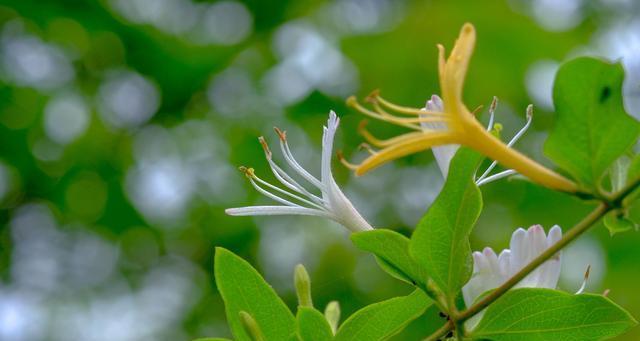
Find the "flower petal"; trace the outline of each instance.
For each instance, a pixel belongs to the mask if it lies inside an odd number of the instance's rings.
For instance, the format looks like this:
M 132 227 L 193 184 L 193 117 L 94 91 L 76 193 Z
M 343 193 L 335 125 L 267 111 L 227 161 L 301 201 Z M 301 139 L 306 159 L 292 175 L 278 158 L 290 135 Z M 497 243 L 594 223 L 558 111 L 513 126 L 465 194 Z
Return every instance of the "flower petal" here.
M 435 132 L 431 133 L 427 133 L 409 138 L 401 142 L 385 148 L 366 159 L 360 164 L 356 170 L 356 175 L 361 175 L 389 161 L 439 145 L 455 143 L 457 139 L 455 135 L 448 132 Z
M 246 206 L 248 207 L 230 208 L 225 210 L 225 213 L 232 216 L 257 216 L 280 215 L 298 215 L 317 216 L 331 219 L 335 219 L 330 213 L 314 209 L 302 207 L 276 206 Z

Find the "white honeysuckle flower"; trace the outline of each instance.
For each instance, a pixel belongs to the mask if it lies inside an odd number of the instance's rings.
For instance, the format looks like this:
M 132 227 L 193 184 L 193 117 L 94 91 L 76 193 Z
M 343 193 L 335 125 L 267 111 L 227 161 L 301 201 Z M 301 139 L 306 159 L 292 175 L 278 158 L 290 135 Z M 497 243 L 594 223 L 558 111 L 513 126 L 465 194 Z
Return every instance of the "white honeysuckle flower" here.
M 446 179 L 451 161 L 460 146 L 457 144 L 449 144 L 437 146 L 431 148 L 433 152 L 436 161 L 443 175 Z M 489 175 L 498 163 L 495 160 L 483 173 L 481 176 L 476 179 L 476 184 L 480 186 L 517 173 L 513 170 L 509 169 L 493 175 Z M 533 107 L 529 105 L 526 112 L 526 123 L 507 144 L 508 147 L 511 147 L 521 138 L 531 125 L 533 114 Z M 427 112 L 444 112 L 442 99 L 437 95 L 433 95 L 426 103 L 425 107 L 420 110 Z M 441 130 L 443 131 L 447 130 L 447 122 L 432 122 L 426 121 L 420 123 L 421 127 L 426 130 L 433 131 Z M 494 123 L 495 111 L 497 104 L 497 98 L 494 97 L 489 110 L 490 118 L 487 130 L 491 131 L 497 128 Z M 422 116 L 427 118 L 427 115 Z
M 547 236 L 542 226 L 533 224 L 527 231 L 519 227 L 512 235 L 509 249 L 505 249 L 498 255 L 488 246 L 481 252 L 473 252 L 473 273 L 471 278 L 462 290 L 464 301 L 468 308 L 484 293 L 496 288 L 504 283 L 548 248 L 560 240 L 562 236 L 562 230 L 558 225 L 552 226 Z M 559 252 L 537 268 L 517 284 L 514 288 L 528 287 L 533 288 L 544 288 L 555 289 L 560 276 L 561 266 L 561 252 Z M 467 327 L 471 329 L 479 322 L 482 312 L 468 321 Z
M 241 169 L 258 192 L 282 204 L 275 206 L 251 206 L 226 209 L 225 213 L 236 216 L 279 215 L 306 215 L 317 216 L 333 220 L 344 226 L 352 232 L 369 230 L 374 229 L 360 214 L 340 189 L 334 179 L 331 170 L 331 163 L 334 137 L 339 124 L 339 117 L 331 110 L 326 126 L 323 131 L 321 166 L 321 175 L 319 179 L 312 175 L 299 164 L 293 156 L 288 145 L 285 132 L 275 128 L 280 141 L 280 148 L 287 163 L 298 175 L 320 191 L 320 196 L 314 194 L 303 186 L 273 161 L 271 151 L 263 137 L 258 138 L 265 152 L 266 158 L 274 175 L 287 190 L 273 185 L 256 176 L 252 168 L 241 167 Z
M 552 226 L 547 236 L 542 226 L 533 224 L 527 231 L 519 227 L 512 235 L 509 249 L 505 249 L 498 255 L 488 246 L 481 252 L 473 252 L 474 267 L 471 279 L 462 289 L 465 303 L 468 307 L 483 293 L 497 287 L 505 282 L 548 248 L 561 239 L 562 231 L 558 225 Z M 515 286 L 515 288 L 524 287 L 547 288 L 554 289 L 558 282 L 561 266 L 561 254 L 560 252 L 532 272 Z

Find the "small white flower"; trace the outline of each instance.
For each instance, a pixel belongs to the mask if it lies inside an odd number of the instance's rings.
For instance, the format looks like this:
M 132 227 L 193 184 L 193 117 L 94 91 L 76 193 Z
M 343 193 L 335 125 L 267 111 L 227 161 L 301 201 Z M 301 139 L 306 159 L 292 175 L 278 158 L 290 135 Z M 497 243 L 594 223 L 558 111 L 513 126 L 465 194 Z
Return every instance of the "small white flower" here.
M 460 146 L 456 144 L 435 146 L 431 148 L 437 163 L 444 177 L 446 178 L 449 170 L 449 164 Z M 517 173 L 513 169 L 506 170 L 493 175 L 489 175 L 498 163 L 495 160 L 484 172 L 481 176 L 476 179 L 476 184 L 480 186 L 488 183 Z M 525 124 L 507 144 L 508 147 L 512 147 L 524 134 L 528 129 L 532 121 L 532 116 L 533 109 L 531 105 L 527 107 L 526 120 Z M 433 95 L 426 103 L 425 108 L 421 109 L 427 112 L 444 112 L 442 99 L 438 95 Z M 424 130 L 435 131 L 440 130 L 447 131 L 447 122 L 433 122 L 425 121 L 420 123 Z M 497 99 L 495 96 L 489 109 L 490 119 L 487 130 L 491 131 L 497 128 L 494 124 L 494 115 L 497 104 Z M 427 118 L 427 115 L 422 116 Z
M 301 177 L 321 192 L 320 196 L 314 194 L 299 183 L 272 160 L 272 154 L 263 137 L 259 138 L 265 152 L 266 158 L 274 175 L 287 190 L 273 185 L 257 177 L 252 168 L 240 167 L 251 183 L 258 192 L 282 204 L 277 206 L 252 206 L 228 209 L 224 211 L 229 215 L 240 216 L 271 215 L 309 215 L 332 219 L 353 232 L 369 230 L 373 229 L 358 212 L 340 189 L 332 176 L 331 163 L 334 137 L 339 124 L 339 117 L 331 110 L 327 124 L 323 132 L 321 170 L 321 178 L 317 178 L 300 166 L 293 156 L 286 140 L 286 133 L 276 128 L 282 153 L 289 166 Z
M 471 306 L 480 295 L 501 285 L 514 275 L 548 248 L 560 240 L 562 236 L 562 229 L 556 225 L 552 227 L 546 236 L 542 226 L 535 225 L 526 230 L 519 228 L 511 235 L 510 249 L 505 249 L 498 255 L 488 246 L 481 252 L 473 252 L 474 267 L 472 277 L 462 290 L 464 300 L 467 307 Z M 526 287 L 555 289 L 560 276 L 561 264 L 561 254 L 560 252 L 540 266 L 517 284 L 514 288 Z M 472 328 L 480 320 L 479 315 L 470 320 L 468 327 Z

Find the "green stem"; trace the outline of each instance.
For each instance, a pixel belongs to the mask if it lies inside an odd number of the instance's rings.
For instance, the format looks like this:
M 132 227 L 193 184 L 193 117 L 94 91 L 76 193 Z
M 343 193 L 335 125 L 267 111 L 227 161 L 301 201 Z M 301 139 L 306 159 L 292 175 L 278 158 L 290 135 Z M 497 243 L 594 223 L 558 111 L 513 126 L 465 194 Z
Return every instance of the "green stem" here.
M 451 330 L 453 329 L 453 323 L 450 319 L 448 322 L 436 331 L 431 335 L 424 339 L 423 341 L 435 341 L 444 336 Z

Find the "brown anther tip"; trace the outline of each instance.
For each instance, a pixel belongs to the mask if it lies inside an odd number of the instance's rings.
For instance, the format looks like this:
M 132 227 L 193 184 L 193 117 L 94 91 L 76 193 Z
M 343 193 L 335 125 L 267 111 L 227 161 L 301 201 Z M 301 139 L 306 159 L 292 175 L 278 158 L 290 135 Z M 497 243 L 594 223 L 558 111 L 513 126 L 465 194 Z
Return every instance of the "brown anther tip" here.
M 591 265 L 588 265 L 587 269 L 585 273 L 584 278 L 586 281 L 589 278 Z
M 495 112 L 496 109 L 498 104 L 498 98 L 495 96 L 494 96 L 491 103 L 489 110 L 491 112 Z
M 285 141 L 286 139 L 286 131 L 281 130 L 277 127 L 274 127 L 274 130 L 280 139 L 280 140 Z
M 362 130 L 363 129 L 367 126 L 368 122 L 367 120 L 362 120 L 358 125 L 358 130 Z
M 526 111 L 526 115 L 527 119 L 531 119 L 533 115 L 533 104 L 529 104 L 527 107 Z
M 365 101 L 369 103 L 375 103 L 380 94 L 380 90 L 378 89 L 374 89 L 365 99 Z
M 352 107 L 356 106 L 357 104 L 357 99 L 354 95 L 350 96 L 346 99 L 346 105 Z
M 261 135 L 258 139 L 268 159 L 269 158 L 270 158 L 272 154 L 268 145 L 264 137 L 262 136 Z
M 602 295 L 606 297 L 607 297 L 610 292 L 610 289 L 606 289 L 603 293 Z
M 337 158 L 341 161 L 344 160 L 344 156 L 342 150 L 337 150 L 336 153 Z

